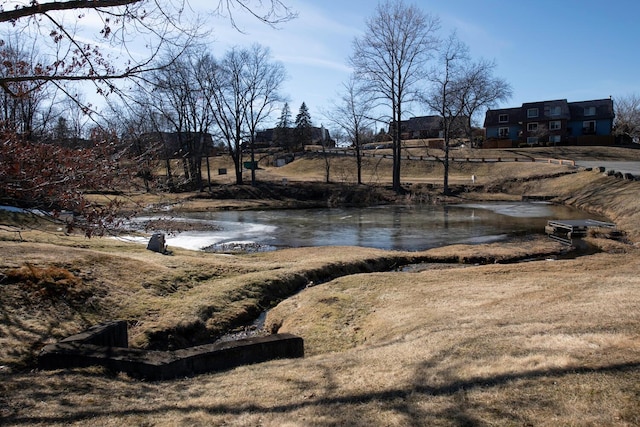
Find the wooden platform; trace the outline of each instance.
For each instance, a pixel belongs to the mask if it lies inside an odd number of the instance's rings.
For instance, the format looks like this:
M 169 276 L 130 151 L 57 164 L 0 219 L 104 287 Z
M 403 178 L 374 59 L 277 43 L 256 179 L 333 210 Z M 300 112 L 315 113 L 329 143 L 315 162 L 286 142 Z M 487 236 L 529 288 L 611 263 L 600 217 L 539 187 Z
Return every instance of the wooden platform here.
M 545 232 L 549 235 L 549 237 L 571 245 L 572 238 L 577 238 L 585 236 L 589 228 L 615 228 L 615 224 L 591 219 L 577 219 L 575 220 L 549 220 L 545 228 Z

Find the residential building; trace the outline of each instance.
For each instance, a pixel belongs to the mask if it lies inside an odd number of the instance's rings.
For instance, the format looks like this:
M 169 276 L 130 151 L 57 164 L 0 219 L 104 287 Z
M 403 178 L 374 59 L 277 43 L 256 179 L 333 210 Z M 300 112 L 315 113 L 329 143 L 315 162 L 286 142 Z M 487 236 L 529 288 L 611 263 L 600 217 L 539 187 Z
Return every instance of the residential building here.
M 420 139 L 443 138 L 443 120 L 441 116 L 437 115 L 424 116 L 414 117 L 400 122 L 400 127 L 401 139 L 405 140 L 416 139 Z M 459 117 L 454 120 L 454 125 L 451 130 L 452 134 L 451 136 L 456 138 L 466 136 L 466 129 L 468 125 L 468 121 L 466 117 Z M 395 121 L 389 125 L 389 133 L 392 133 Z
M 281 145 L 281 142 L 277 141 L 276 133 L 276 129 L 272 128 L 256 131 L 256 135 L 254 148 L 267 148 Z M 311 127 L 311 145 L 322 145 L 326 147 L 335 147 L 335 142 L 331 137 L 329 131 L 323 127 Z M 295 128 L 287 128 L 287 132 L 289 133 L 289 138 L 293 138 L 293 133 Z
M 615 143 L 612 133 L 615 114 L 612 98 L 575 102 L 569 102 L 565 99 L 523 103 L 521 107 L 490 110 L 486 112 L 484 125 L 486 134 L 485 148 L 502 148 L 516 146 L 521 144 L 588 145 L 607 145 Z
M 170 158 L 181 158 L 190 153 L 193 154 L 197 152 L 203 156 L 210 156 L 218 154 L 219 148 L 214 146 L 212 135 L 208 133 L 190 132 L 149 132 L 141 135 L 131 142 L 131 148 L 139 152 L 155 152 L 158 157 L 163 159 Z

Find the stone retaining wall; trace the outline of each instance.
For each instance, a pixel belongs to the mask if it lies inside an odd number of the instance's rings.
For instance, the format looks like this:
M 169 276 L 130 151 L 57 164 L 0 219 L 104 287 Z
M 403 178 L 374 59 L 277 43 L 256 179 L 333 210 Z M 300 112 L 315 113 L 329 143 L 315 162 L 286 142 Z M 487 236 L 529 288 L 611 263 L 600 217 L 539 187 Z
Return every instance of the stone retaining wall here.
M 128 348 L 126 321 L 115 321 L 96 326 L 82 333 L 67 338 L 55 344 L 47 345 L 38 356 L 38 364 L 41 369 L 58 369 L 74 367 L 103 366 L 113 371 L 124 372 L 133 377 L 151 380 L 163 380 L 228 369 L 238 366 L 282 358 L 295 358 L 304 356 L 304 346 L 302 338 L 289 334 L 277 334 L 205 345 L 172 351 L 151 351 Z

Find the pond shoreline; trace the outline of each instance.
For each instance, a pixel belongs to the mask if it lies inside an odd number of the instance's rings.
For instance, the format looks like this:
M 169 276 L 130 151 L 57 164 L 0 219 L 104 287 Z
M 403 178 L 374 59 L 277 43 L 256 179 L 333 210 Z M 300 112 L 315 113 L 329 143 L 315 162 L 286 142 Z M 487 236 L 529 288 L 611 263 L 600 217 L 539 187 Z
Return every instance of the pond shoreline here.
M 453 244 L 477 244 L 505 241 L 512 235 L 543 234 L 548 220 L 579 219 L 597 219 L 593 216 L 580 210 L 548 202 L 494 202 L 465 201 L 465 203 L 443 204 L 401 204 L 354 207 L 220 211 L 184 211 L 134 219 L 130 223 L 134 230 L 165 234 L 168 246 L 215 253 L 240 254 L 279 250 L 287 248 L 325 246 L 361 246 L 381 249 L 416 252 Z M 148 228 L 152 223 L 158 228 Z

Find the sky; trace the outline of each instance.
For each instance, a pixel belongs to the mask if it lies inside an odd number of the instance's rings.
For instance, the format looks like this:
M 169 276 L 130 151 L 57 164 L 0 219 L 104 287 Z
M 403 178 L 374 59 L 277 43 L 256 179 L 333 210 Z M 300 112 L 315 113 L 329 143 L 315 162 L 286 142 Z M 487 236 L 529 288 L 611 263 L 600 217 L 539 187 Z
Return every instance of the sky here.
M 513 94 L 510 100 L 501 104 L 499 108 L 516 107 L 525 102 L 566 99 L 570 102 L 640 94 L 640 27 L 637 22 L 640 11 L 640 2 L 636 0 L 540 0 L 533 2 L 514 0 L 461 0 L 415 1 L 405 0 L 405 4 L 415 4 L 426 13 L 439 18 L 441 23 L 440 36 L 445 37 L 455 30 L 460 40 L 467 44 L 474 59 L 488 59 L 496 62 L 495 75 L 504 79 L 512 86 Z M 236 19 L 244 34 L 233 29 L 225 19 L 211 18 L 210 22 L 213 29 L 211 48 L 215 55 L 221 55 L 231 46 L 246 46 L 256 42 L 270 48 L 274 59 L 283 63 L 288 76 L 283 88 L 294 118 L 304 101 L 316 126 L 324 124 L 323 112 L 331 109 L 351 71 L 348 64 L 354 38 L 362 35 L 365 30 L 365 20 L 374 14 L 377 2 L 373 0 L 283 0 L 298 12 L 298 18 L 272 29 L 252 18 L 236 14 Z M 416 108 L 407 114 L 415 116 L 430 113 Z M 211 0 L 191 0 L 195 4 Z
M 471 58 L 495 61 L 494 75 L 508 81 L 514 93 L 509 100 L 500 104 L 498 108 L 517 107 L 526 102 L 566 99 L 570 102 L 640 94 L 640 26 L 637 22 L 640 11 L 640 0 L 538 0 L 534 2 L 519 0 L 404 0 L 405 4 L 412 4 L 441 21 L 440 37 L 445 38 L 453 31 L 469 48 Z M 303 101 L 307 105 L 314 125 L 331 127 L 324 114 L 337 102 L 352 71 L 347 62 L 353 51 L 353 40 L 365 33 L 365 21 L 375 13 L 378 0 L 281 0 L 299 14 L 297 18 L 272 28 L 246 13 L 235 10 L 234 18 L 242 33 L 233 27 L 227 18 L 205 14 L 219 1 L 213 0 L 188 0 L 193 10 L 197 11 L 211 33 L 206 46 L 215 57 L 222 57 L 231 46 L 247 47 L 256 42 L 270 49 L 274 60 L 283 64 L 288 75 L 281 92 L 287 99 L 294 119 Z M 406 118 L 432 113 L 413 105 L 406 113 Z M 98 22 L 85 17 L 81 21 L 95 32 Z M 12 2 L 26 0 L 0 0 L 7 9 Z M 261 1 L 248 1 L 255 8 Z M 273 117 L 273 122 L 265 125 L 275 125 L 278 117 Z M 161 4 L 169 0 L 156 0 Z

